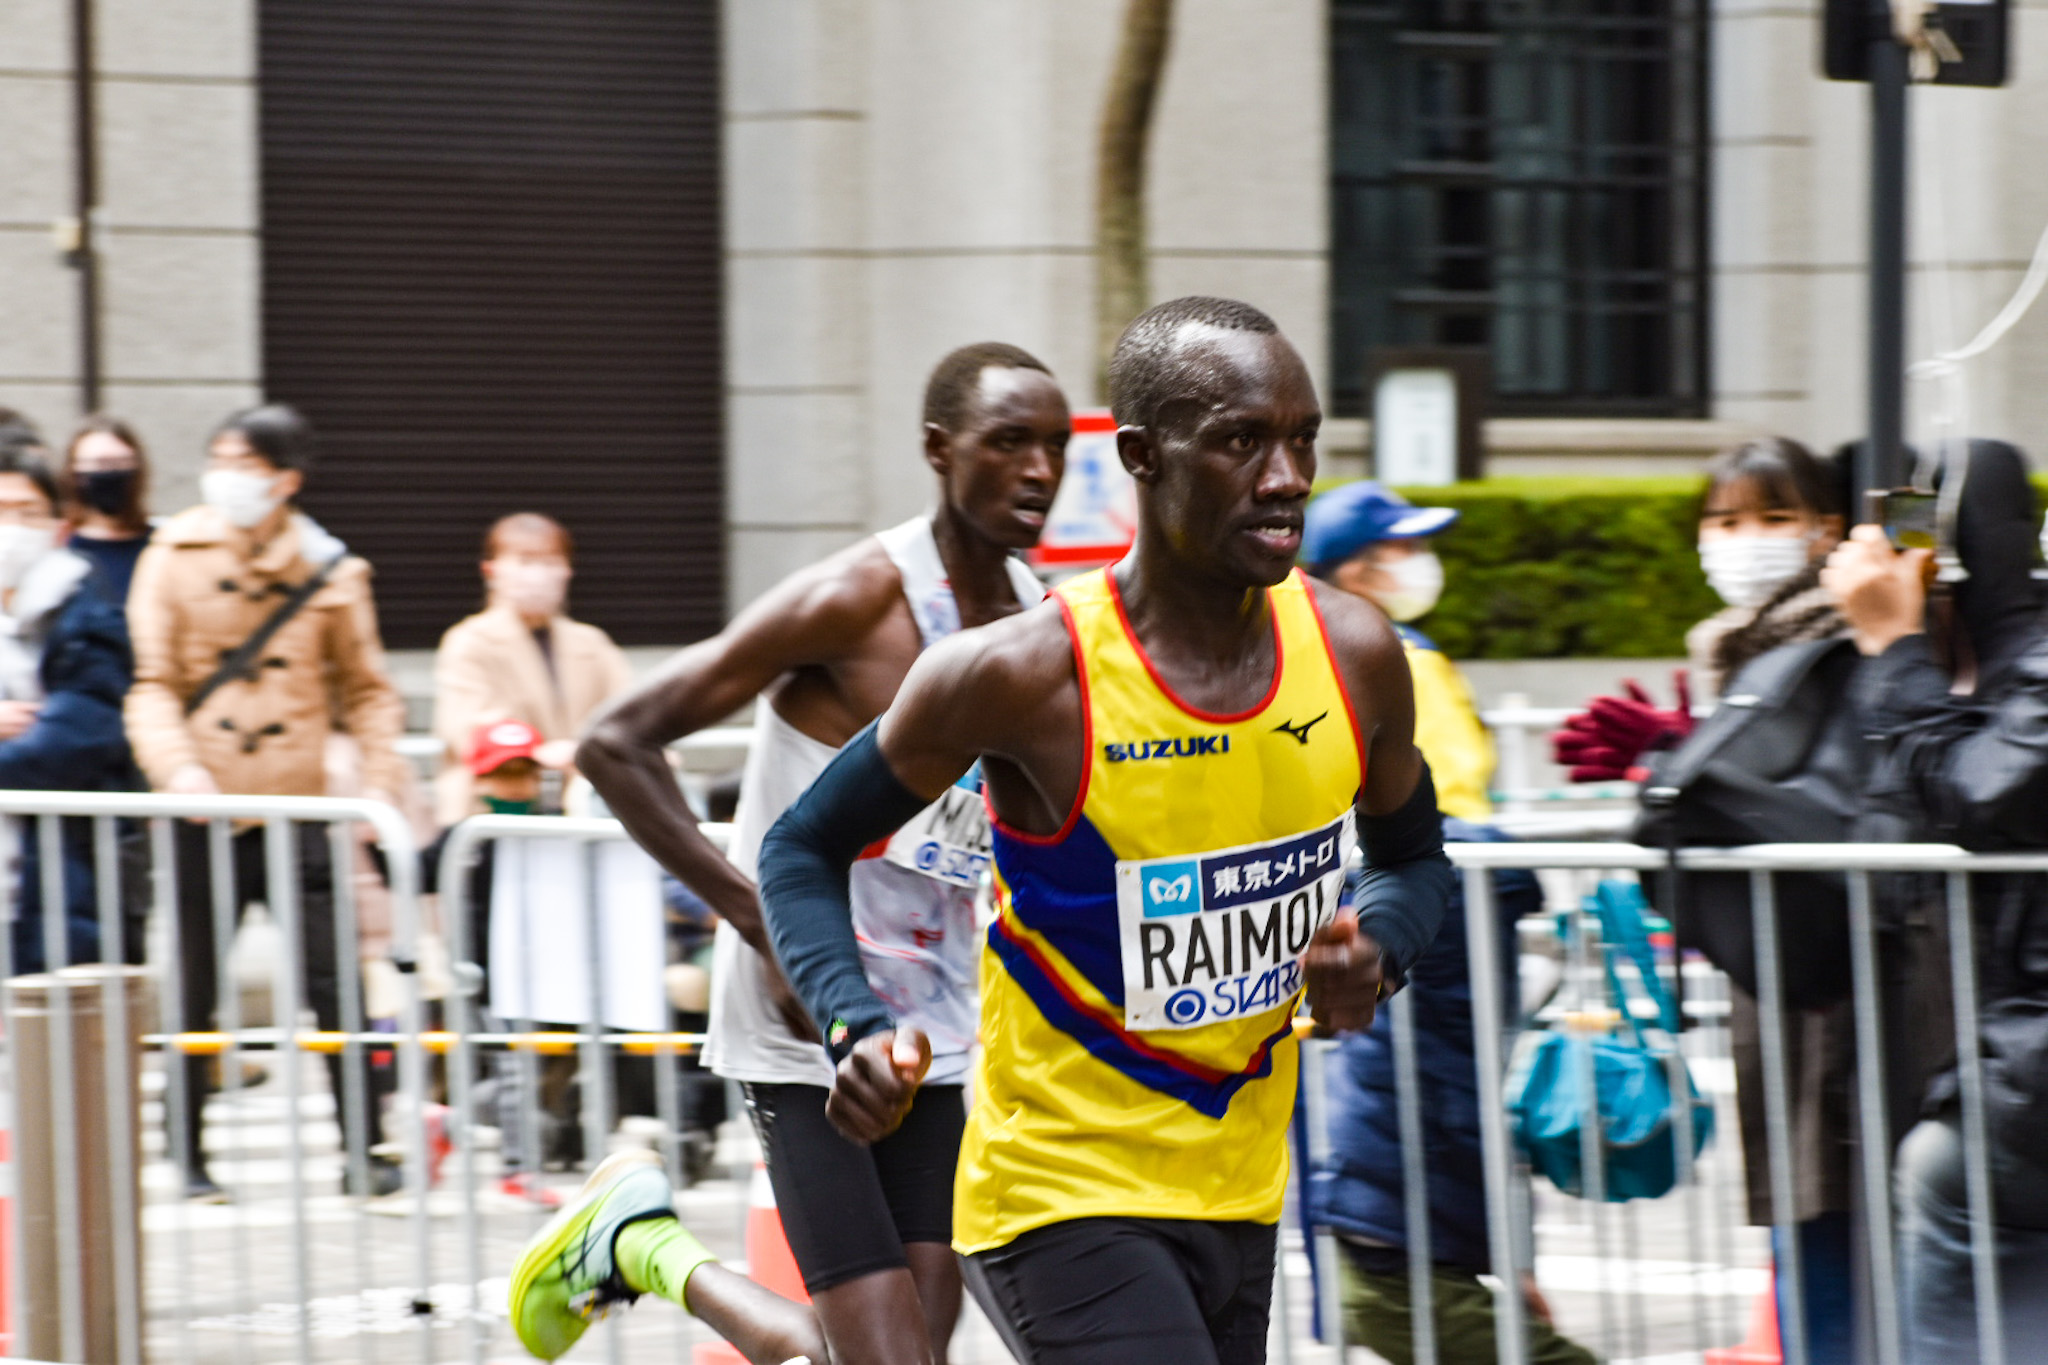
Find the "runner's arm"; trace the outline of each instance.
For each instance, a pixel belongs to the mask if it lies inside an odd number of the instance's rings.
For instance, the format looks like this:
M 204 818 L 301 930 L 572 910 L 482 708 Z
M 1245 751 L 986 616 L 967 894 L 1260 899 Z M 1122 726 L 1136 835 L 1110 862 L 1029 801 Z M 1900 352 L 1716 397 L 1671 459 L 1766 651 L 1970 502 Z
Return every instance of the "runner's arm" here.
M 855 649 L 892 604 L 896 583 L 828 563 L 793 575 L 740 613 L 720 634 L 680 651 L 649 679 L 605 707 L 588 728 L 577 752 L 577 764 L 633 837 L 659 863 L 698 894 L 772 964 L 772 954 L 754 885 L 704 837 L 667 761 L 666 747 L 675 740 L 724 720 L 794 668 L 834 661 Z
M 1398 984 L 1433 939 L 1441 922 L 1455 876 L 1442 850 L 1441 822 L 1429 768 L 1413 742 L 1414 706 L 1412 676 L 1398 639 L 1377 611 L 1346 595 L 1316 586 L 1327 629 L 1365 744 L 1365 774 L 1357 805 L 1358 831 L 1366 866 L 1353 920 L 1337 922 L 1319 933 L 1303 959 L 1311 1010 L 1324 1028 L 1342 1031 L 1368 1027 L 1379 997 Z
M 978 652 L 973 641 L 956 636 L 921 655 L 888 713 L 853 739 L 768 832 L 760 851 L 761 896 L 777 955 L 803 1003 L 825 1030 L 828 1044 L 840 1058 L 863 1037 L 895 1028 L 895 1021 L 867 982 L 852 921 L 849 871 L 862 850 L 897 831 L 974 764 L 982 737 L 960 718 L 973 712 Z
M 1401 644 L 1390 628 L 1382 627 L 1368 649 L 1359 654 L 1358 713 L 1371 727 L 1365 778 L 1358 806 L 1358 830 L 1366 868 L 1357 908 L 1360 927 L 1378 943 L 1387 959 L 1383 970 L 1396 985 L 1437 935 L 1455 876 L 1443 851 L 1442 827 L 1432 775 L 1414 740 L 1413 676 Z

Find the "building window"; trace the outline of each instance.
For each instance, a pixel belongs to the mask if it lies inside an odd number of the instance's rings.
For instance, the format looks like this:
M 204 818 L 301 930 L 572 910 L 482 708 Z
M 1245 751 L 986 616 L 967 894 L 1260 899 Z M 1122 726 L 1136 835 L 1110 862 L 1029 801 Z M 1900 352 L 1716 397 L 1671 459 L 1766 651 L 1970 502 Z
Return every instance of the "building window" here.
M 1334 0 L 1332 55 L 1332 334 L 1337 411 L 1360 414 L 1367 352 L 1382 345 L 1470 345 L 1490 352 L 1495 412 L 1505 415 L 1682 416 L 1703 414 L 1706 389 L 1704 0 Z

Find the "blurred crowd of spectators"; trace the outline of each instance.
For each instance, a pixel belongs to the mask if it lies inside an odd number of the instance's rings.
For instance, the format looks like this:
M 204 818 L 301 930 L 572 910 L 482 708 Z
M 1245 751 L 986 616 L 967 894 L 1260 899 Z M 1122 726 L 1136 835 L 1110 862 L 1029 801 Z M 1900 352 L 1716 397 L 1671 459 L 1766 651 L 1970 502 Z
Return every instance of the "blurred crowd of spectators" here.
M 264 405 L 229 415 L 210 438 L 198 505 L 161 518 L 150 515 L 148 451 L 133 428 L 108 416 L 89 417 L 58 452 L 20 415 L 0 408 L 0 787 L 35 790 L 367 796 L 418 814 L 410 767 L 397 748 L 406 715 L 380 640 L 370 565 L 297 505 L 315 469 L 316 435 L 304 416 L 284 405 Z M 474 813 L 557 810 L 582 723 L 632 681 L 624 655 L 601 629 L 566 616 L 574 544 L 567 529 L 541 513 L 519 513 L 490 526 L 481 553 L 482 609 L 450 628 L 437 655 L 434 733 L 444 741 L 431 816 L 445 826 Z M 223 854 L 204 823 L 175 826 L 179 1025 L 193 1031 L 214 1028 L 222 944 L 251 904 L 266 899 L 268 870 L 262 829 L 231 831 Z M 335 923 L 335 878 L 359 873 L 337 865 L 324 828 L 296 826 L 304 996 L 322 1029 L 342 1029 L 346 1015 Z M 63 822 L 66 961 L 98 961 L 102 945 L 90 822 Z M 39 839 L 25 837 L 12 853 L 11 950 L 16 973 L 46 966 Z M 171 1136 L 193 1198 L 217 1197 L 202 1143 L 203 1099 L 218 1078 L 211 1058 L 187 1059 L 184 1128 Z M 124 960 L 140 961 L 147 899 L 142 830 L 123 829 Z M 231 881 L 232 921 L 217 920 L 215 875 Z M 372 1192 L 396 1187 L 396 1171 L 371 1161 Z M 380 1141 L 379 1105 L 366 1111 L 369 1143 Z M 329 1058 L 337 1096 L 343 1093 L 342 1059 Z
M 1786 439 L 1745 443 L 1710 466 L 1697 533 L 1702 570 L 1727 607 L 1690 632 L 1691 666 L 1666 707 L 1638 685 L 1592 701 L 1554 740 L 1576 781 L 1638 780 L 1646 803 L 1637 839 L 1669 847 L 1777 841 L 1950 842 L 1985 851 L 2048 849 L 2048 646 L 2035 572 L 2040 519 L 2021 453 L 1999 442 L 1954 443 L 1923 472 L 1946 488 L 1942 545 L 1899 551 L 1876 526 L 1849 531 L 1841 468 Z M 297 506 L 314 466 L 314 432 L 292 408 L 268 404 L 227 417 L 210 440 L 199 506 L 153 519 L 144 443 L 120 420 L 94 416 L 54 451 L 24 419 L 0 408 L 0 788 L 301 795 L 352 790 L 405 807 L 414 784 L 396 746 L 405 716 L 379 641 L 370 566 Z M 1881 877 L 1877 904 L 1890 1116 L 1885 1134 L 1860 1132 L 1842 878 L 1812 875 L 1779 879 L 1797 1249 L 1812 1362 L 1858 1359 L 1863 1283 L 1857 1145 L 1879 1140 L 1896 1151 L 1906 1307 L 1915 1361 L 1974 1356 L 1969 1230 L 1948 1007 L 1948 951 L 1973 952 L 1985 985 L 1981 1037 L 1990 1068 L 1990 1137 L 2011 1349 L 2048 1351 L 2048 1073 L 2048 881 L 2030 874 L 1975 878 L 1972 942 L 1951 944 L 1940 878 Z M 632 682 L 625 656 L 603 631 L 566 615 L 575 545 L 557 521 L 534 511 L 501 518 L 481 544 L 482 609 L 449 628 L 436 658 L 434 822 L 558 809 L 585 721 Z M 1492 750 L 1463 680 L 1416 626 L 1445 586 L 1429 541 L 1456 520 L 1366 482 L 1327 495 L 1312 508 L 1304 552 L 1313 573 L 1379 604 L 1397 622 L 1417 680 L 1418 729 L 1454 839 L 1490 839 Z M 1442 1337 L 1447 1360 L 1491 1358 L 1488 1273 L 1462 915 L 1412 976 L 1421 1034 L 1439 1301 L 1472 1329 Z M 1343 1044 L 1334 1085 L 1336 1149 L 1314 1187 L 1318 1218 L 1343 1234 L 1347 1313 L 1354 1333 L 1398 1361 L 1407 1341 L 1405 1244 L 1389 1040 L 1384 1024 Z M 1772 1222 L 1754 941 L 1746 878 L 1674 875 L 1668 905 L 1680 940 L 1730 975 L 1739 1111 L 1753 1222 Z M 216 875 L 231 878 L 235 915 L 266 891 L 263 833 L 185 824 L 175 831 L 181 1026 L 210 1028 L 218 989 Z M 298 851 L 305 996 L 323 1028 L 342 1028 L 345 1010 L 334 930 L 336 865 L 325 832 L 306 826 Z M 90 826 L 76 820 L 59 839 L 68 959 L 141 958 L 141 879 L 123 876 L 124 943 L 101 945 Z M 13 853 L 13 970 L 44 965 L 44 844 L 30 837 Z M 193 1195 L 211 1192 L 195 1103 L 175 1141 Z M 1499 886 L 1504 949 L 1538 892 L 1511 878 Z M 1576 1344 L 1546 1333 L 1543 1359 L 1590 1360 Z M 215 1083 L 205 1059 L 189 1059 L 186 1080 L 195 1097 Z M 506 1155 L 514 1177 L 545 1156 L 536 1146 Z M 556 1110 L 568 1072 L 542 1078 Z

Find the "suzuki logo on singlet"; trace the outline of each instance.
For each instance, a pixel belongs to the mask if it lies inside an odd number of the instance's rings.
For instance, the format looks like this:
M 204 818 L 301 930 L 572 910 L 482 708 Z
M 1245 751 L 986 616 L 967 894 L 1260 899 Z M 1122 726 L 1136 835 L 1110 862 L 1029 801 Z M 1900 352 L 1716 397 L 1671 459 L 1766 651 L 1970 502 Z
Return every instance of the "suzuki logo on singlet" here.
M 1230 752 L 1230 738 L 1227 733 L 1200 736 L 1107 743 L 1104 747 L 1105 759 L 1112 763 L 1153 759 L 1181 758 L 1221 754 Z

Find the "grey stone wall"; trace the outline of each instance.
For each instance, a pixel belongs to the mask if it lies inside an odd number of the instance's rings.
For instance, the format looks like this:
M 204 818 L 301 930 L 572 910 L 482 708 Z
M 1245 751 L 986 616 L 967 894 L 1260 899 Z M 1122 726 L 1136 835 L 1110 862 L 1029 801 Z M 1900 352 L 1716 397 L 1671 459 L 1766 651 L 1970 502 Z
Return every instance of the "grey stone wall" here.
M 1860 436 L 1864 428 L 1869 94 L 1866 86 L 1827 82 L 1818 76 L 1819 0 L 1716 0 L 1712 57 L 1714 152 L 1712 233 L 1716 415 L 1828 446 Z M 2012 294 L 2048 218 L 2048 82 L 2048 7 L 2022 1 L 2014 6 L 2012 83 L 2000 90 L 1917 88 L 1910 93 L 1909 356 L 1916 359 L 1965 344 Z M 2048 389 L 2035 378 L 2048 370 L 2048 309 L 2024 319 L 2003 345 L 1966 367 L 1958 390 L 1923 381 L 1909 385 L 1908 438 L 1922 442 L 1941 434 L 1943 414 L 1968 434 L 2009 438 L 2048 459 Z
M 96 236 L 102 255 L 103 407 L 133 420 L 152 451 L 157 472 L 156 511 L 173 511 L 190 501 L 205 434 L 227 411 L 254 400 L 260 389 L 260 273 L 252 0 L 96 0 L 101 211 Z M 59 443 L 80 414 L 78 290 L 53 236 L 53 224 L 72 215 L 73 145 L 70 5 L 64 0 L 9 0 L 0 6 L 0 313 L 0 403 L 27 411 Z
M 1121 7 L 1087 0 L 754 0 L 727 6 L 727 186 L 732 598 L 744 603 L 792 567 L 924 506 L 930 486 L 919 456 L 920 401 L 928 369 L 954 345 L 996 338 L 1027 347 L 1053 367 L 1076 404 L 1094 404 L 1092 185 L 1096 128 Z M 1325 362 L 1324 6 L 1316 0 L 1182 0 L 1153 143 L 1152 236 L 1155 295 L 1207 292 L 1244 296 L 1271 310 L 1320 372 Z

